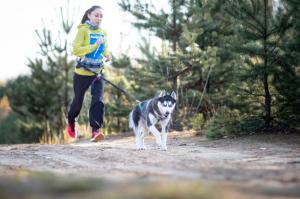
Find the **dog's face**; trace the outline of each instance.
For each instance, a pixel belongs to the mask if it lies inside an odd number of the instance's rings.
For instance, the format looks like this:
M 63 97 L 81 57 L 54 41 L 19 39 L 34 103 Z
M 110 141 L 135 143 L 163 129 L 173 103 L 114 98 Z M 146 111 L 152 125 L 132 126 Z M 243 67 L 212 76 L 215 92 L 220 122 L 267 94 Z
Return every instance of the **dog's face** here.
M 175 107 L 176 103 L 176 98 L 177 100 L 176 93 L 174 91 L 170 94 L 165 91 L 162 91 L 159 96 L 158 101 L 158 107 L 161 113 L 165 116 L 167 116 L 172 113 Z

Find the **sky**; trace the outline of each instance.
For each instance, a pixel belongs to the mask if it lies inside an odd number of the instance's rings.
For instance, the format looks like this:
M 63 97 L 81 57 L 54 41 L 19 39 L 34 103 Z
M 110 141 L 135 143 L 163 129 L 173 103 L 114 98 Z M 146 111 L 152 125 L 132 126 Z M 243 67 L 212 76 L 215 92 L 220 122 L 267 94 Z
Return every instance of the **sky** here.
M 0 71 L 0 81 L 11 79 L 23 74 L 29 74 L 29 69 L 26 65 L 28 62 L 27 58 L 35 58 L 39 50 L 37 42 L 37 37 L 35 33 L 35 29 L 42 30 L 44 24 L 54 32 L 57 31 L 57 27 L 54 22 L 58 21 L 58 10 L 60 6 L 66 7 L 68 0 L 9 0 L 2 4 L 0 10 L 0 17 L 1 21 L 0 42 L 1 46 L 0 51 L 1 60 Z M 106 30 L 108 34 L 108 42 L 109 48 L 112 54 L 117 55 L 128 52 L 134 54 L 138 42 L 141 37 L 138 31 L 131 26 L 131 22 L 135 19 L 127 13 L 124 13 L 118 6 L 118 0 L 69 0 L 70 10 L 74 10 L 74 17 L 75 27 L 79 24 L 84 12 L 93 5 L 100 5 L 104 10 L 104 16 L 102 24 L 102 28 Z M 73 28 L 70 34 L 70 39 L 74 39 L 77 29 L 77 28 Z M 158 0 L 158 7 L 163 5 Z M 147 0 L 151 2 L 153 0 Z

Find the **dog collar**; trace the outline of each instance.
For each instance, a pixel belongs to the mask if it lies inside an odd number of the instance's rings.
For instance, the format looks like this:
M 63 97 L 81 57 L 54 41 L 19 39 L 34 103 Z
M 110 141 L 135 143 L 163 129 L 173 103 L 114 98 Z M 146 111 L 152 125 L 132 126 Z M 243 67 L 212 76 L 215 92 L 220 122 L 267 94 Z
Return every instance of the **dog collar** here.
M 159 121 L 163 120 L 169 116 L 162 115 L 158 113 L 156 113 L 158 112 L 154 110 L 155 115 L 157 116 Z

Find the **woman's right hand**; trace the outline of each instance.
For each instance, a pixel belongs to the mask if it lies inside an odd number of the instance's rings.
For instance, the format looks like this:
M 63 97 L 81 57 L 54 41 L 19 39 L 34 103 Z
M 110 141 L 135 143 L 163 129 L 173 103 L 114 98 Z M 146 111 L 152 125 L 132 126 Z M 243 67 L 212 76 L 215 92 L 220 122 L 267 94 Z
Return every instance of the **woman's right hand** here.
M 104 37 L 102 36 L 100 36 L 96 42 L 97 46 L 98 45 L 105 43 Z

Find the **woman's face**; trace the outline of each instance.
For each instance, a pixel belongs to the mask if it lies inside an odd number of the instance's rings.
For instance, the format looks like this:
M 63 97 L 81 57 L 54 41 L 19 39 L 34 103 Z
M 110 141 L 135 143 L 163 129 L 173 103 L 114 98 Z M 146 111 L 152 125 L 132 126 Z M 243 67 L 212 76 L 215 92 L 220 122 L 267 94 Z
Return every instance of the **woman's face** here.
M 93 23 L 99 25 L 101 24 L 103 15 L 102 10 L 103 9 L 98 8 L 94 10 L 89 14 L 88 15 L 89 20 Z

